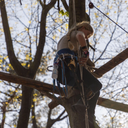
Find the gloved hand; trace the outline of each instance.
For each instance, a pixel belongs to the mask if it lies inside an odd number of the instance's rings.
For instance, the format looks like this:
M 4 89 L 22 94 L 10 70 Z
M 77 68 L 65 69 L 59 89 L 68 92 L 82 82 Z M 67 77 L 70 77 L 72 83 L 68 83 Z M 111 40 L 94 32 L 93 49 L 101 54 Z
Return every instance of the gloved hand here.
M 83 51 L 82 56 L 83 57 L 88 58 L 89 56 L 89 52 L 87 51 Z
M 78 61 L 81 66 L 84 66 L 86 63 L 88 59 L 89 58 L 81 57 L 81 59 L 80 57 Z
M 84 66 L 87 62 L 89 58 L 89 52 L 87 51 L 83 51 L 82 53 L 82 57 L 78 59 L 80 65 Z

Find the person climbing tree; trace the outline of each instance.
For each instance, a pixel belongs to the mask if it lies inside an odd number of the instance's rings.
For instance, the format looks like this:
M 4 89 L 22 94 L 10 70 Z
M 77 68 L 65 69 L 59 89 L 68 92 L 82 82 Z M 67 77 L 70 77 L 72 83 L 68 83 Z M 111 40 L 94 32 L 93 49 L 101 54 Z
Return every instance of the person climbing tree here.
M 81 95 L 81 97 L 79 101 L 75 104 L 72 106 L 84 104 L 82 105 L 86 107 L 87 107 L 89 128 L 95 128 L 94 123 L 94 116 L 96 103 L 99 96 L 100 90 L 102 86 L 102 84 L 88 71 L 88 67 L 87 63 L 89 59 L 89 45 L 87 42 L 88 38 L 92 36 L 93 34 L 93 29 L 90 24 L 86 21 L 85 21 L 78 23 L 70 29 L 68 33 L 59 40 L 57 47 L 57 52 L 56 56 L 54 60 L 54 67 L 52 75 L 52 77 L 54 80 L 54 88 L 55 86 L 55 82 L 57 82 L 58 87 L 60 87 L 60 83 L 66 87 L 62 89 L 65 91 L 66 98 L 70 98 L 74 96 L 75 95 Z M 79 69 L 82 68 L 82 71 Z

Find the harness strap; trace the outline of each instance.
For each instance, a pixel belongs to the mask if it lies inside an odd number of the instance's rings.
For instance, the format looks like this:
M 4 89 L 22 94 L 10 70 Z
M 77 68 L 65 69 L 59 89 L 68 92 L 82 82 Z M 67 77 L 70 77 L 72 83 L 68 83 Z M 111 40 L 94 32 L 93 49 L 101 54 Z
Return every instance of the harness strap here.
M 53 79 L 53 92 L 54 92 L 56 88 L 55 85 L 55 79 Z
M 60 68 L 62 74 L 61 83 L 62 81 L 63 89 L 62 87 L 64 94 L 65 92 L 65 96 L 67 96 L 68 92 L 68 91 L 67 84 L 68 86 L 67 79 L 69 78 L 66 78 L 65 70 L 67 70 L 64 68 L 68 67 L 71 71 L 70 66 L 71 65 L 73 65 L 75 68 L 78 63 L 77 64 L 75 63 L 79 60 L 78 59 L 74 52 L 67 48 L 64 49 L 62 49 L 58 51 L 54 60 L 54 67 L 58 66 L 57 69 L 58 71 L 59 67 L 60 66 L 61 66 L 61 70 Z M 56 78 L 52 78 L 55 80 L 53 80 L 53 84 L 54 88 L 53 87 L 54 91 L 56 89 L 55 84 L 57 83 L 58 88 L 60 91 L 60 83 L 58 79 L 58 74 Z M 66 61 L 64 60 L 68 59 L 71 61 L 67 63 L 66 62 Z
M 60 91 L 60 84 L 58 80 L 57 81 L 57 85 Z
M 64 62 L 61 58 L 62 68 L 62 83 L 65 85 L 66 91 L 63 89 L 66 96 L 67 96 L 68 91 L 67 88 L 67 81 L 65 75 L 65 67 Z
M 65 69 L 63 60 L 61 60 L 62 66 L 62 83 L 65 84 L 64 78 L 65 76 Z

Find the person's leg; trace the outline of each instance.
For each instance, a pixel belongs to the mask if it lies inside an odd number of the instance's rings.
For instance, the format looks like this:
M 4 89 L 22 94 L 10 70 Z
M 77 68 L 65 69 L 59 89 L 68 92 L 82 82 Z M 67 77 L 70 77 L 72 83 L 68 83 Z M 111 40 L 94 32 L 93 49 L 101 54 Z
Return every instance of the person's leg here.
M 99 91 L 102 87 L 102 85 L 99 80 L 92 75 L 89 71 L 84 68 L 83 69 L 83 77 L 85 88 L 85 93 L 86 91 L 86 87 L 88 89 L 89 88 L 90 89 L 95 93 Z
M 88 101 L 89 108 L 88 109 L 88 114 L 89 124 L 89 128 L 95 128 L 95 118 L 94 113 L 95 115 L 95 109 L 97 102 L 100 92 L 97 92 L 93 98 Z
M 83 68 L 83 81 L 80 77 L 79 66 L 77 68 L 77 75 L 79 82 L 81 82 L 79 81 L 83 82 L 85 89 L 86 90 L 84 90 L 86 94 L 85 95 L 86 97 L 84 98 L 87 98 L 87 93 L 88 93 L 86 89 L 88 88 L 89 90 L 89 88 L 93 91 L 94 91 L 95 94 L 94 97 L 93 97 L 89 100 L 88 101 L 89 108 L 88 109 L 88 114 L 89 124 L 89 128 L 95 128 L 94 122 L 95 120 L 95 115 L 94 117 L 96 104 L 100 93 L 99 89 L 100 90 L 102 86 L 102 85 L 90 72 Z M 78 87 L 77 85 L 79 91 L 83 91 L 81 89 L 80 83 L 79 83 Z M 81 105 L 78 103 L 76 103 L 76 105 Z M 79 100 L 78 101 L 79 103 Z

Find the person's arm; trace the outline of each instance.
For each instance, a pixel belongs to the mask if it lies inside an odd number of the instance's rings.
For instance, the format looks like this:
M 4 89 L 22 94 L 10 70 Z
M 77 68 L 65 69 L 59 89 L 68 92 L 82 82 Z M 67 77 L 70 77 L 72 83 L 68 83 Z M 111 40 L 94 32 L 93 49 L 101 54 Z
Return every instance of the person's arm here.
M 85 36 L 83 32 L 78 31 L 76 35 L 76 39 L 77 39 L 83 51 L 88 51 L 87 44 L 85 38 Z
M 83 51 L 84 56 L 80 58 L 79 59 L 79 64 L 83 66 L 84 66 L 87 61 L 89 57 L 89 54 L 86 41 L 85 39 L 85 35 L 81 32 L 77 32 L 76 37 L 76 38 L 80 45 Z

